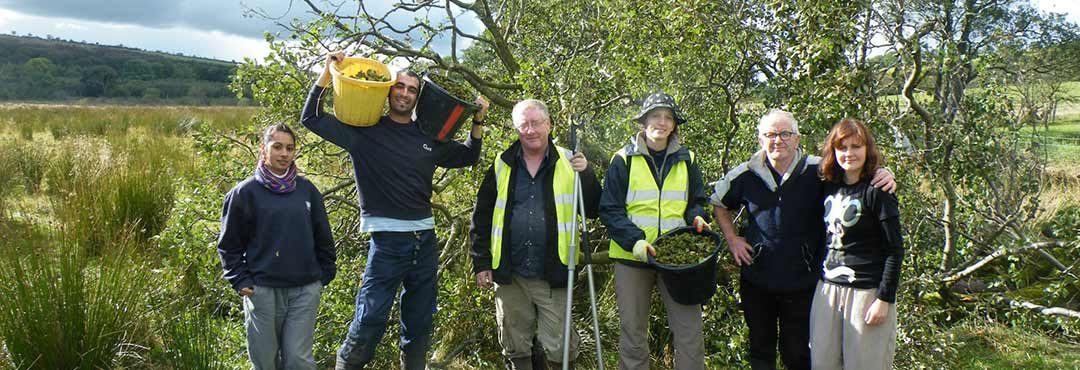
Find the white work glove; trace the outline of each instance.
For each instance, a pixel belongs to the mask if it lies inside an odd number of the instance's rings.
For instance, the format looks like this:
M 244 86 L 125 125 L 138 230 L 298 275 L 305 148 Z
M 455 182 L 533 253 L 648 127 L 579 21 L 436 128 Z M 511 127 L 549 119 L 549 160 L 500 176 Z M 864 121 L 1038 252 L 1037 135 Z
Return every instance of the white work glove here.
M 656 256 L 656 252 L 654 248 L 649 243 L 644 240 L 638 240 L 635 244 L 632 251 L 635 258 L 642 262 L 648 262 L 647 256 L 649 255 Z
M 702 233 L 705 230 L 711 230 L 711 225 L 707 222 L 706 222 L 702 216 L 695 216 L 693 222 L 693 226 L 698 234 Z

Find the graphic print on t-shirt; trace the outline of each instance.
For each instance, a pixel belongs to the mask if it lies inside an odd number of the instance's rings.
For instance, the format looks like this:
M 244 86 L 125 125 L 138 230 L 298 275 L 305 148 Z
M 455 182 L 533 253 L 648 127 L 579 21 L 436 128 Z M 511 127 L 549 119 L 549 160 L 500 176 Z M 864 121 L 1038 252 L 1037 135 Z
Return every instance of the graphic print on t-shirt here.
M 845 234 L 846 227 L 855 226 L 862 214 L 862 202 L 847 195 L 837 193 L 826 197 L 824 204 L 826 215 L 824 219 L 829 233 L 832 237 L 827 248 L 837 250 L 844 250 L 844 245 L 842 239 Z M 829 257 L 823 264 L 825 278 L 831 281 L 844 276 L 850 282 L 855 282 L 855 271 L 851 268 L 843 265 L 843 261 L 839 257 L 837 253 L 829 253 Z M 830 269 L 830 265 L 836 266 Z

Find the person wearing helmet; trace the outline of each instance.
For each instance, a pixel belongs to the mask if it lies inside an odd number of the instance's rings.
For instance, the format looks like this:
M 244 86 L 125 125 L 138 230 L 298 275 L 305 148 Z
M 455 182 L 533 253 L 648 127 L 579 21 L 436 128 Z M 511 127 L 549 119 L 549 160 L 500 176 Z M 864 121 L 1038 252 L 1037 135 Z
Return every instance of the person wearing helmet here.
M 657 286 L 668 314 L 668 325 L 674 335 L 675 369 L 704 369 L 702 305 L 685 305 L 675 302 L 655 270 L 647 267 L 647 256 L 671 251 L 657 250 L 651 244 L 659 235 L 671 229 L 692 225 L 700 231 L 709 228 L 705 206 L 707 202 L 701 170 L 693 158 L 692 152 L 679 141 L 678 128 L 686 119 L 673 98 L 665 93 L 654 93 L 646 98 L 636 119 L 642 129 L 630 138 L 630 143 L 615 154 L 607 171 L 599 207 L 601 220 L 611 234 L 609 257 L 615 261 L 615 289 L 620 320 L 619 369 L 647 369 L 651 368 L 647 331 L 652 290 Z

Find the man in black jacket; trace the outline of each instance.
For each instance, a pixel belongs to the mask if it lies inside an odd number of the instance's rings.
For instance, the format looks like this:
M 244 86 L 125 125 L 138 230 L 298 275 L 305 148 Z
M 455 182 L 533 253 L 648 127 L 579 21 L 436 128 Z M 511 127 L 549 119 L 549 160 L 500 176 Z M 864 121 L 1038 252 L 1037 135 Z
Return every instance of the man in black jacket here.
M 734 168 L 718 180 L 711 198 L 714 214 L 736 264 L 740 266 L 740 304 L 748 328 L 749 362 L 753 370 L 775 370 L 778 343 L 781 359 L 787 369 L 810 369 L 810 351 L 809 344 L 810 310 L 816 284 L 821 273 L 825 232 L 823 201 L 825 189 L 817 171 L 822 158 L 805 154 L 799 147 L 801 137 L 797 121 L 791 113 L 774 108 L 759 120 L 758 135 L 760 150 L 747 161 Z M 896 187 L 892 173 L 883 169 L 877 169 L 872 184 L 890 192 Z M 746 207 L 748 222 L 741 234 L 736 230 L 730 212 Z
M 499 339 L 511 369 L 532 369 L 532 345 L 535 332 L 548 359 L 561 359 L 563 348 L 562 332 L 565 322 L 568 247 L 572 234 L 574 177 L 579 175 L 587 217 L 596 217 L 600 186 L 584 155 L 554 145 L 550 139 L 551 125 L 550 115 L 545 103 L 529 98 L 517 104 L 512 111 L 513 122 L 520 138 L 497 158 L 487 172 L 479 189 L 470 232 L 473 267 L 478 286 L 485 288 L 494 286 Z M 572 331 L 571 359 L 576 358 L 579 339 Z M 561 364 L 549 360 L 550 368 L 561 368 Z

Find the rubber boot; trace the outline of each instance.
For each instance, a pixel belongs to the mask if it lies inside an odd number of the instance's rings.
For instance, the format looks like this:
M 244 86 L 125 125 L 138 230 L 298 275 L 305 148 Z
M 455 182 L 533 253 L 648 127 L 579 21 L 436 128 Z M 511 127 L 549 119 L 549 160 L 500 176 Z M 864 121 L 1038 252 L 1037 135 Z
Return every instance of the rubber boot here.
M 339 356 L 335 355 L 336 360 L 334 370 L 363 370 L 365 367 L 365 365 L 352 366 L 350 367 L 346 362 L 346 361 Z
M 399 356 L 399 365 L 401 370 L 408 370 L 427 369 L 427 363 L 425 358 L 421 357 L 407 357 L 403 351 Z

